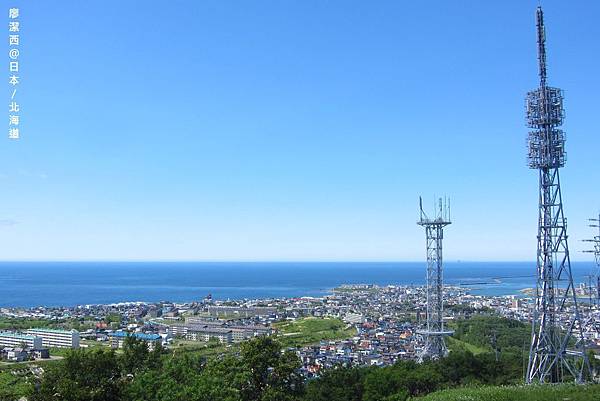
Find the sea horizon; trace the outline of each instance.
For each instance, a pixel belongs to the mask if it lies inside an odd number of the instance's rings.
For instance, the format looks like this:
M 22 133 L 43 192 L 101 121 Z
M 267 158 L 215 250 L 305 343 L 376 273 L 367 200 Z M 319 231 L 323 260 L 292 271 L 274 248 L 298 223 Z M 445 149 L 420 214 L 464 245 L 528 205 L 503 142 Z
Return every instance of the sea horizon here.
M 217 300 L 285 298 L 305 296 L 323 296 L 329 294 L 333 288 L 345 284 L 404 285 L 423 285 L 425 281 L 425 262 L 364 262 L 360 261 L 342 262 L 294 262 L 276 261 L 260 262 L 256 261 L 234 262 L 216 261 L 212 262 L 124 261 L 21 261 L 17 262 L 0 262 L 0 286 L 3 290 L 0 296 L 0 307 L 45 307 L 119 303 L 126 302 L 156 302 L 161 301 L 186 302 L 199 301 L 208 295 Z M 445 284 L 468 287 L 473 294 L 490 295 L 521 295 L 520 290 L 534 286 L 535 262 L 493 261 L 479 262 L 449 261 L 444 263 Z M 572 262 L 573 275 L 576 283 L 582 282 L 594 264 L 590 262 Z M 140 274 L 140 268 L 145 269 L 144 274 Z

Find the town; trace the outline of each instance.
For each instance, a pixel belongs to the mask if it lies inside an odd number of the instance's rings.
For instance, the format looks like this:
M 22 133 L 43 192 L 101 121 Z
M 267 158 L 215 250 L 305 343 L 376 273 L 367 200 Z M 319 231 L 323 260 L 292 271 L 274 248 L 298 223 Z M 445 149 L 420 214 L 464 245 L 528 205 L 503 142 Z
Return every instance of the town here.
M 426 303 L 425 286 L 366 285 L 342 285 L 322 297 L 214 301 L 210 295 L 200 301 L 185 303 L 161 302 L 154 303 L 130 302 L 105 305 L 83 305 L 71 307 L 0 308 L 0 320 L 7 329 L 0 333 L 0 355 L 4 363 L 60 359 L 65 349 L 99 347 L 121 348 L 127 336 L 133 336 L 147 343 L 150 350 L 158 345 L 179 352 L 204 352 L 212 355 L 236 351 L 242 341 L 259 336 L 276 336 L 286 348 L 296 352 L 302 363 L 301 371 L 307 377 L 318 375 L 321 370 L 334 366 L 391 365 L 401 359 L 416 360 L 424 345 L 424 337 L 419 332 L 425 320 Z M 445 305 L 444 310 L 446 327 L 453 328 L 453 322 L 477 315 L 493 315 L 527 323 L 532 321 L 533 298 L 525 295 L 493 296 L 472 294 L 470 288 L 447 286 L 444 290 Z M 584 331 L 588 347 L 600 360 L 600 339 L 595 322 L 600 322 L 600 309 L 583 301 L 578 307 L 586 323 Z M 570 305 L 559 324 L 566 325 L 575 305 Z M 34 323 L 44 327 L 23 327 Z M 447 341 L 457 341 L 450 336 Z

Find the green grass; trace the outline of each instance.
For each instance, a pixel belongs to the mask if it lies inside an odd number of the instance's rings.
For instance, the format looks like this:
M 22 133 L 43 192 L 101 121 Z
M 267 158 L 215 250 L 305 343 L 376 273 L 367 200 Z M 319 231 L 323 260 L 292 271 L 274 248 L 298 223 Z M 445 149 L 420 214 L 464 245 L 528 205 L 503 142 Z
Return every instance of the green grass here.
M 350 338 L 356 335 L 356 330 L 351 327 L 346 329 L 346 324 L 339 319 L 335 318 L 317 318 L 309 317 L 300 320 L 292 321 L 280 322 L 273 325 L 278 331 L 277 339 L 281 342 L 284 347 L 297 347 L 315 344 L 323 340 L 337 340 Z
M 491 350 L 469 343 L 458 339 L 453 337 L 447 337 L 447 342 L 448 346 L 451 351 L 468 351 L 476 355 L 488 352 L 491 352 Z
M 4 372 L 21 370 L 26 369 L 31 365 L 32 366 L 39 365 L 37 366 L 44 367 L 53 364 L 61 360 L 62 358 L 56 359 L 40 359 L 32 361 L 18 362 L 4 362 L 4 361 L 0 363 L 0 372 Z
M 89 349 L 104 348 L 110 348 L 110 343 L 108 342 L 102 342 L 93 340 L 83 339 L 81 341 L 80 339 L 80 344 L 81 348 Z M 68 348 L 62 348 L 60 352 L 60 353 L 65 352 L 62 350 L 68 350 Z M 52 351 L 55 348 L 51 349 L 51 356 L 52 354 L 53 356 Z
M 226 345 L 214 341 L 208 342 L 192 341 L 177 339 L 170 348 L 174 353 L 191 353 L 205 357 L 210 358 L 221 355 L 235 353 L 239 351 L 239 344 L 232 344 Z
M 5 370 L 0 372 L 0 400 L 16 400 L 21 397 L 26 395 L 31 389 L 30 377 L 21 374 L 15 375 L 11 371 Z
M 72 350 L 69 348 L 64 348 L 52 347 L 48 350 L 50 351 L 50 356 L 52 357 L 61 356 L 59 357 L 64 357 Z
M 585 386 L 565 385 L 527 386 L 522 385 L 519 386 L 493 387 L 495 386 L 472 388 L 468 388 L 445 390 L 432 393 L 424 397 L 414 398 L 411 400 L 426 401 L 568 401 L 587 401 L 600 400 L 600 385 L 589 385 Z
M 354 336 L 357 331 L 353 328 L 346 328 L 346 324 L 339 319 L 331 318 L 314 318 L 310 317 L 291 322 L 282 322 L 276 323 L 272 326 L 277 329 L 279 334 L 276 337 L 283 347 L 299 347 L 318 343 L 322 340 L 333 340 L 346 339 Z M 194 353 L 209 358 L 226 354 L 233 354 L 239 352 L 240 348 L 239 344 L 224 345 L 214 341 L 208 342 L 189 341 L 181 339 L 177 339 L 169 348 L 176 353 Z
M 57 360 L 40 360 L 29 362 L 0 364 L 0 401 L 12 401 L 27 395 L 32 389 L 33 383 L 35 378 L 31 372 L 31 368 L 38 366 L 47 369 L 48 366 L 57 362 Z

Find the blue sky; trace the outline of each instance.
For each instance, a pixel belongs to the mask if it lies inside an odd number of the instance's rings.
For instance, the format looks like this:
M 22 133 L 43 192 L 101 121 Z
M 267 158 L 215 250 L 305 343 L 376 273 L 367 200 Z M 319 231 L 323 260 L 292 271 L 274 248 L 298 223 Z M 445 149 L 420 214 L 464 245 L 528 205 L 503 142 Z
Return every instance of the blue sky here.
M 447 260 L 534 260 L 537 217 L 537 174 L 527 168 L 523 98 L 526 91 L 536 87 L 535 1 L 314 1 L 39 1 L 8 1 L 21 8 L 21 140 L 0 139 L 0 259 L 85 260 L 423 260 L 425 234 L 416 224 L 419 194 L 431 208 L 436 195 L 451 196 L 454 222 L 446 231 L 445 254 Z M 598 50 L 600 2 L 591 1 L 543 1 L 547 24 L 549 84 L 565 89 L 568 162 L 561 175 L 573 259 L 587 259 L 580 239 L 593 235 L 585 220 L 600 209 L 597 175 L 598 123 Z

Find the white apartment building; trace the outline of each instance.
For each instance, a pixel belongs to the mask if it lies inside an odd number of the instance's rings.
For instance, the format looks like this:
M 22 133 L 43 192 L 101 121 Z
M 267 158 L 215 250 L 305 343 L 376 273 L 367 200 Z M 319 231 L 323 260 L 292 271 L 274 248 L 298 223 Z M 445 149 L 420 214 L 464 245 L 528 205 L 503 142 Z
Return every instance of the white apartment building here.
M 182 337 L 192 341 L 209 341 L 214 338 L 218 339 L 222 343 L 239 342 L 259 336 L 272 334 L 272 329 L 265 326 L 253 326 L 249 325 L 231 326 L 226 326 L 221 322 L 211 322 L 203 321 L 204 324 L 177 324 L 169 326 L 168 333 L 174 337 Z
M 9 332 L 0 332 L 0 347 L 20 347 L 24 345 L 29 348 L 34 349 L 41 349 L 43 346 L 42 338 L 38 336 L 29 335 L 25 335 Z
M 216 339 L 222 343 L 232 343 L 232 333 L 231 329 L 203 326 L 190 326 L 185 337 L 189 340 L 194 341 L 209 341 L 212 339 Z
M 233 342 L 239 342 L 261 336 L 268 336 L 272 334 L 272 329 L 268 327 L 262 326 L 234 326 L 230 328 L 232 332 L 232 338 Z
M 349 312 L 344 316 L 343 321 L 347 323 L 357 324 L 361 324 L 365 321 L 365 317 L 361 314 L 357 313 L 351 313 Z
M 72 348 L 79 348 L 80 342 L 80 335 L 78 331 L 74 330 L 69 331 L 49 329 L 29 329 L 24 332 L 28 335 L 40 337 L 42 338 L 42 345 L 45 347 Z
M 188 325 L 180 324 L 176 324 L 169 326 L 168 331 L 168 333 L 173 337 L 177 337 L 179 336 L 184 337 L 187 335 L 189 327 Z

